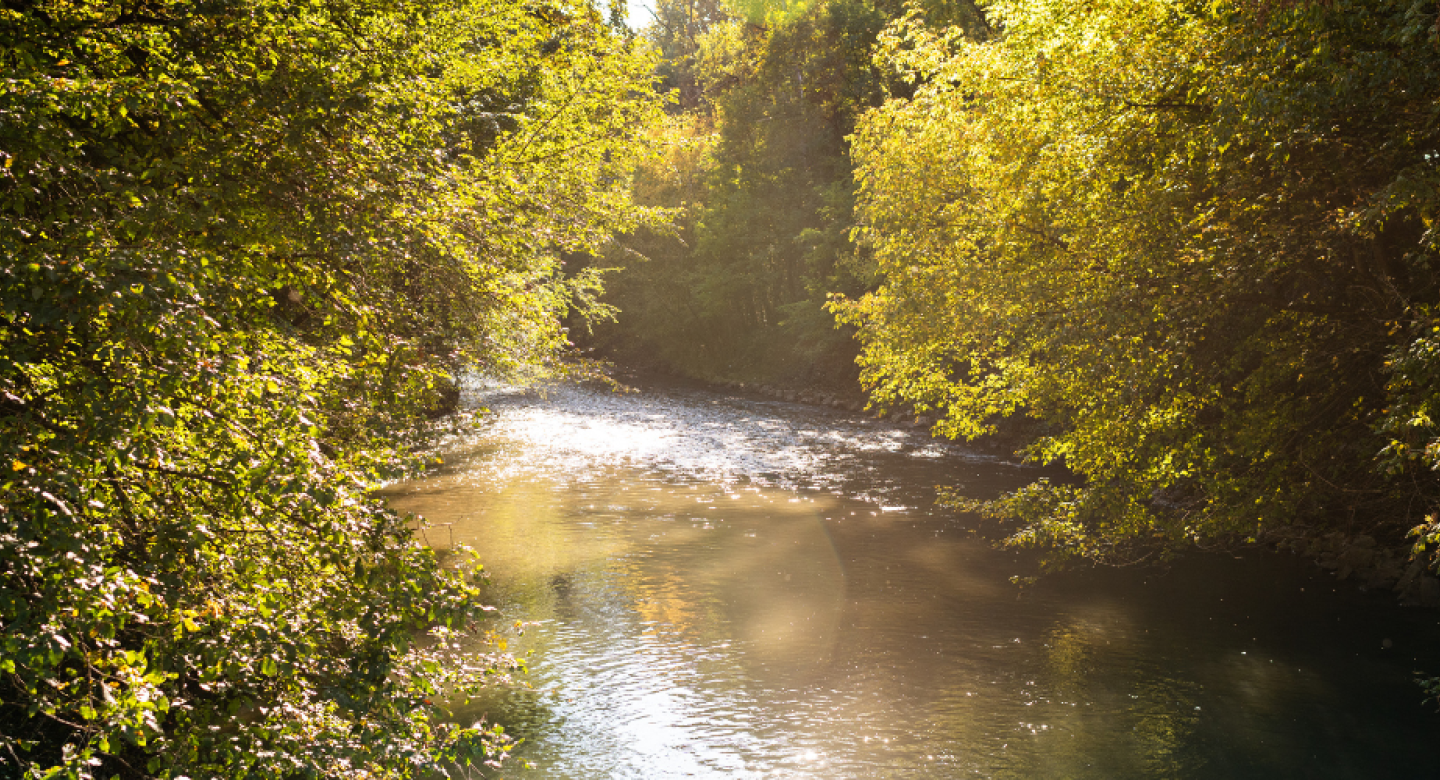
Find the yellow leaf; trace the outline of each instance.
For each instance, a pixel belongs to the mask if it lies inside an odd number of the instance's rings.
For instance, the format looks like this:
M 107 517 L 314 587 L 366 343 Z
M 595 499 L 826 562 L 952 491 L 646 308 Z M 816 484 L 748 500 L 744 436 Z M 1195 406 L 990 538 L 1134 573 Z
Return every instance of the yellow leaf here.
M 18 460 L 12 460 L 12 470 L 17 471 L 21 471 L 30 467 L 28 465 Z

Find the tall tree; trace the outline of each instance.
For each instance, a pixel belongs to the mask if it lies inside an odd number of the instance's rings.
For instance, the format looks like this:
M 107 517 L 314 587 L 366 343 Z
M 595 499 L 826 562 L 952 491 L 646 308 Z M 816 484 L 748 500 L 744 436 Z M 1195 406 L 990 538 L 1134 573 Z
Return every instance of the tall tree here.
M 721 0 L 656 0 L 653 17 L 644 29 L 646 38 L 655 45 L 661 58 L 657 73 L 661 77 L 660 88 L 675 96 L 674 109 L 686 113 L 710 112 L 706 94 L 706 79 L 700 59 L 702 45 L 712 28 L 732 18 L 732 14 Z

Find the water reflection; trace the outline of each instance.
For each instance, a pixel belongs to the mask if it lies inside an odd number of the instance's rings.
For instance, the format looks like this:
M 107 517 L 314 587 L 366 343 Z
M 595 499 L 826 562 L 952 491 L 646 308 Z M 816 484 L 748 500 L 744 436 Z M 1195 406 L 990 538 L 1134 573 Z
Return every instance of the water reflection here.
M 1290 562 L 1196 559 L 1169 573 L 1094 570 L 1051 578 L 1023 594 L 1007 581 L 1025 565 L 972 535 L 966 520 L 933 508 L 933 486 L 965 480 L 972 490 L 1001 490 L 1030 478 L 1023 469 L 853 417 L 685 391 L 623 397 L 565 389 L 548 398 L 506 390 L 487 399 L 499 416 L 473 436 L 453 441 L 447 470 L 398 490 L 394 503 L 446 526 L 445 537 L 482 550 L 495 600 L 507 620 L 539 621 L 518 646 L 532 652 L 530 690 L 498 690 L 469 714 L 487 714 L 527 740 L 521 753 L 537 766 L 504 776 L 547 778 L 827 778 L 1424 777 L 1438 722 L 1418 701 L 1410 670 L 1440 663 L 1418 652 L 1436 646 L 1434 620 L 1346 590 Z M 1381 636 L 1394 637 L 1395 651 L 1382 651 Z

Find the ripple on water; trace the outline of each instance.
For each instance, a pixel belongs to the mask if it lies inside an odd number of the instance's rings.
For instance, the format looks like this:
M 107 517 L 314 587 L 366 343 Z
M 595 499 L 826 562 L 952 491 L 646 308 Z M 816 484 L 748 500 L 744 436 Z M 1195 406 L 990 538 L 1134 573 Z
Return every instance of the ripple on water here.
M 473 432 L 450 442 L 445 469 L 391 491 L 397 508 L 426 514 L 430 541 L 476 547 L 492 574 L 490 593 L 504 620 L 537 622 L 511 648 L 531 655 L 530 690 L 497 690 L 461 714 L 491 717 L 526 740 L 520 752 L 536 769 L 507 768 L 504 777 L 589 780 L 600 778 L 1116 778 L 1425 777 L 1440 720 L 1418 706 L 1413 670 L 1440 671 L 1435 621 L 1346 589 L 1293 562 L 1196 557 L 1170 570 L 1082 571 L 1050 577 L 1022 593 L 1008 579 L 1029 569 L 969 533 L 972 521 L 934 506 L 934 486 L 950 483 L 979 496 L 1018 486 L 1036 472 L 851 415 L 692 391 L 621 395 L 569 387 L 538 393 L 488 387 L 481 400 L 496 414 Z
M 595 470 L 623 465 L 656 471 L 672 478 L 731 485 L 742 484 L 848 492 L 879 502 L 889 493 L 884 479 L 876 480 L 877 459 L 891 454 L 889 469 L 906 462 L 944 461 L 975 464 L 985 471 L 1023 468 L 961 446 L 935 440 L 922 431 L 901 429 L 863 416 L 800 405 L 709 395 L 697 403 L 697 394 L 681 392 L 645 396 L 563 385 L 541 391 L 503 386 L 477 386 L 472 395 L 477 404 L 494 411 L 476 435 L 451 441 L 449 449 L 461 457 L 448 471 L 458 478 L 489 483 L 541 473 L 566 482 L 594 479 Z

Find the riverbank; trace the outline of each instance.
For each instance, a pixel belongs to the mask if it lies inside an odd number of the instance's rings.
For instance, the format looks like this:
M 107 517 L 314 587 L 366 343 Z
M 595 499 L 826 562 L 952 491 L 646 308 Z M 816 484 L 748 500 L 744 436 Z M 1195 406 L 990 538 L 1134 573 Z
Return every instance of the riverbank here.
M 1274 530 L 1265 535 L 1259 543 L 1311 559 L 1317 566 L 1330 572 L 1338 582 L 1351 582 L 1361 590 L 1391 590 L 1402 605 L 1440 610 L 1440 581 L 1421 559 L 1416 559 L 1409 545 L 1382 545 L 1372 536 L 1366 533 L 1348 534 L 1342 531 L 1323 533 L 1301 527 Z

